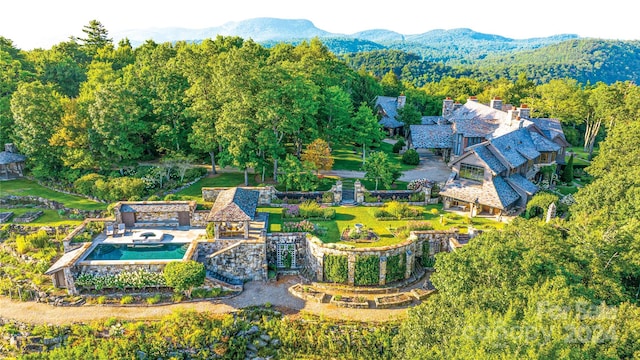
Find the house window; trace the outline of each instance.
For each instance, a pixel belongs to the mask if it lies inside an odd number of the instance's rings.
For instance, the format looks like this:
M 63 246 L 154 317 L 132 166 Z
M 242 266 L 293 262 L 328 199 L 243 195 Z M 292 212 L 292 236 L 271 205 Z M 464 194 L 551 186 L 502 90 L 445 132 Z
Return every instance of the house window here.
M 483 181 L 484 177 L 484 168 L 476 166 L 465 164 L 461 164 L 460 173 L 460 177 L 467 179 L 478 181 Z
M 483 142 L 483 138 L 481 137 L 471 137 L 467 138 L 467 146 L 472 146 L 480 143 Z

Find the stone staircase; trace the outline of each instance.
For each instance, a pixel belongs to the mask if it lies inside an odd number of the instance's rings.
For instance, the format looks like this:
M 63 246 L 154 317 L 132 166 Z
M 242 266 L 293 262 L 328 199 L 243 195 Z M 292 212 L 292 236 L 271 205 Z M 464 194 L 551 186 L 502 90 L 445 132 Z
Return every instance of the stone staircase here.
M 458 234 L 458 239 L 459 244 L 464 245 L 466 245 L 469 241 L 470 240 L 470 236 L 467 234 Z
M 206 275 L 207 280 L 221 287 L 235 291 L 242 291 L 243 287 L 243 281 L 236 279 L 231 278 L 219 273 L 213 271 L 207 270 Z
M 354 191 L 354 181 L 352 180 L 343 180 L 342 185 L 342 200 L 341 204 L 344 205 L 351 205 L 355 204 Z

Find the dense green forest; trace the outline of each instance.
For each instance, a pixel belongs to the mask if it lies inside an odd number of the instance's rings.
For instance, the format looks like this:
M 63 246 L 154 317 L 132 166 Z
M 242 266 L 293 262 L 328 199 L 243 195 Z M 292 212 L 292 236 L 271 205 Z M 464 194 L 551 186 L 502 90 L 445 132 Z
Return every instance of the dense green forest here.
M 84 28 L 85 38 L 73 38 L 47 49 L 25 51 L 15 48 L 9 39 L 0 38 L 0 143 L 12 142 L 28 157 L 27 166 L 30 174 L 40 180 L 56 182 L 80 193 L 79 187 L 91 189 L 97 180 L 103 180 L 106 188 L 151 188 L 163 184 L 163 169 L 138 170 L 137 163 L 158 160 L 172 165 L 206 161 L 212 165 L 231 166 L 244 170 L 252 168 L 261 174 L 261 181 L 277 181 L 278 173 L 313 167 L 299 161 L 306 146 L 320 137 L 330 145 L 348 143 L 376 147 L 382 137 L 373 109 L 376 96 L 407 95 L 407 105 L 399 116 L 408 124 L 419 122 L 421 115 L 439 115 L 443 98 L 450 96 L 461 103 L 474 94 L 484 103 L 496 96 L 511 104 L 528 103 L 537 117 L 557 117 L 563 122 L 568 140 L 590 152 L 612 124 L 638 114 L 638 87 L 631 82 L 587 84 L 561 76 L 542 82 L 523 71 L 490 80 L 478 74 L 480 67 L 467 76 L 446 76 L 453 68 L 446 65 L 424 62 L 417 56 L 394 50 L 384 50 L 338 58 L 318 39 L 296 44 L 278 43 L 269 48 L 237 37 L 220 37 L 196 43 L 156 43 L 149 41 L 134 49 L 126 39 L 115 45 L 99 21 L 93 21 Z M 117 200 L 132 194 L 121 192 L 100 197 L 111 200 Z M 621 43 L 614 49 L 632 51 L 632 43 Z M 518 69 L 516 65 L 495 63 L 498 67 Z M 557 51 L 565 51 L 564 45 L 556 45 Z M 188 179 L 199 175 L 191 172 Z

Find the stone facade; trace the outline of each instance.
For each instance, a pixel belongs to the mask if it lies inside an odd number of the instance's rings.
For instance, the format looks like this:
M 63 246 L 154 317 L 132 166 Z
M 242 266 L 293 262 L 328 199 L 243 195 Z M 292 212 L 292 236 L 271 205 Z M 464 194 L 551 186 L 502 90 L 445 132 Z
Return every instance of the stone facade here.
M 178 212 L 141 212 L 136 214 L 136 222 L 157 222 L 178 223 Z
M 208 222 L 207 218 L 209 214 L 209 210 L 197 210 L 192 213 L 191 222 L 191 227 L 206 227 L 208 223 Z
M 115 275 L 124 272 L 134 272 L 140 270 L 144 270 L 150 272 L 162 272 L 168 261 L 163 263 L 160 262 L 156 262 L 144 264 L 114 264 L 114 263 L 102 265 L 91 264 L 84 265 L 82 262 L 72 267 L 71 272 L 76 279 L 79 274 L 88 274 L 104 276 L 105 275 Z
M 267 280 L 266 245 L 264 241 L 240 241 L 235 244 L 217 252 L 206 258 L 205 266 L 208 270 L 236 280 Z

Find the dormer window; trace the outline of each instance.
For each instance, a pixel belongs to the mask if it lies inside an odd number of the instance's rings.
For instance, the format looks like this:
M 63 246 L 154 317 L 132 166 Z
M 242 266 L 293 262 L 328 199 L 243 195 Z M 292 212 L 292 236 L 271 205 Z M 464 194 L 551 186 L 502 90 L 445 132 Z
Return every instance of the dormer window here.
M 484 168 L 482 167 L 465 164 L 461 164 L 459 176 L 462 178 L 483 182 L 484 178 Z

